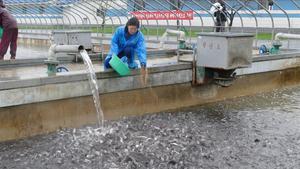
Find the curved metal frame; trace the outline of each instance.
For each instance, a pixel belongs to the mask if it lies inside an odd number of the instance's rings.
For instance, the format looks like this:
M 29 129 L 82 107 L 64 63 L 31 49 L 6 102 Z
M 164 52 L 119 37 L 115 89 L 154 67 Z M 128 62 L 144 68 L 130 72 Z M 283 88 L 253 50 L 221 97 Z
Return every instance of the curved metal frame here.
M 161 6 L 167 10 L 168 10 L 176 16 L 178 22 L 179 20 L 179 19 L 178 15 L 171 10 L 167 9 L 169 8 L 167 7 L 166 6 L 161 4 L 156 0 L 153 1 L 157 2 Z M 182 11 L 181 9 L 180 9 L 176 6 L 168 1 L 166 1 L 166 2 L 177 9 L 177 10 Z M 191 31 L 192 33 L 191 28 L 191 22 L 189 19 L 189 25 L 190 23 L 189 27 L 190 25 L 190 36 L 189 41 L 191 44 L 191 33 L 192 35 Z M 176 25 L 179 26 L 178 29 L 181 29 L 182 25 L 183 27 L 182 21 L 180 25 Z M 177 38 L 178 40 L 178 37 Z
M 244 3 L 239 0 L 236 1 L 241 4 L 245 9 L 251 13 L 255 20 L 256 25 L 255 34 L 256 39 L 255 42 L 255 46 L 257 46 L 257 42 L 258 32 L 258 21 L 256 16 Z
M 186 21 L 180 20 L 178 13 L 174 11 L 184 11 L 182 8 L 169 1 L 164 1 L 164 4 L 159 0 L 154 0 L 151 2 L 144 0 L 144 5 L 141 4 L 134 0 L 119 0 L 125 5 L 121 5 L 117 2 L 113 0 L 81 0 L 77 1 L 67 0 L 61 3 L 53 4 L 54 1 L 36 2 L 33 0 L 28 0 L 25 2 L 19 2 L 12 1 L 6 4 L 9 7 L 13 8 L 15 12 L 12 13 L 21 24 L 25 27 L 26 31 L 34 32 L 37 25 L 41 31 L 49 31 L 49 25 L 53 26 L 54 29 L 61 28 L 60 25 L 62 25 L 64 29 L 75 27 L 86 29 L 93 28 L 93 24 L 96 24 L 97 34 L 98 35 L 101 23 L 100 20 L 104 21 L 109 20 L 112 28 L 111 33 L 114 33 L 115 26 L 125 24 L 126 17 L 129 20 L 131 9 L 137 9 L 151 13 L 153 11 L 158 11 L 158 9 L 170 11 L 175 17 L 174 21 L 178 20 L 178 29 L 186 27 L 190 33 L 189 37 L 189 42 L 191 42 L 192 36 L 192 29 L 193 25 L 199 26 L 199 31 L 204 31 L 205 25 L 212 22 L 206 18 L 211 18 L 215 24 L 215 18 L 208 8 L 203 6 L 214 4 L 209 0 L 206 0 L 201 3 L 197 0 L 191 0 L 187 4 L 185 0 L 178 0 L 178 2 L 184 6 L 186 10 L 191 10 L 199 20 L 196 24 L 190 20 Z M 255 20 L 255 35 L 258 36 L 259 30 L 259 23 L 258 14 L 247 6 L 245 1 L 240 0 L 236 0 L 234 4 L 224 1 L 227 8 L 233 12 L 239 17 L 241 30 L 244 31 L 246 21 L 240 10 L 240 9 L 244 9 L 245 15 L 251 15 Z M 150 33 L 151 29 L 156 29 L 156 39 L 159 40 L 159 33 L 161 28 L 160 24 L 167 24 L 166 27 L 172 27 L 176 26 L 173 21 L 167 20 L 159 20 L 155 19 L 152 21 L 146 20 L 141 22 L 146 29 L 145 38 L 150 39 L 151 35 Z M 272 13 L 262 4 L 257 0 L 252 0 L 253 4 L 258 6 L 261 11 L 265 11 L 263 14 L 267 13 L 271 20 L 272 41 L 274 40 L 275 30 L 275 19 Z M 290 33 L 292 28 L 291 18 L 286 10 L 282 7 L 280 5 L 277 0 L 273 0 L 274 4 L 284 14 L 287 21 L 287 32 Z M 95 10 L 102 13 L 103 11 L 105 14 L 103 19 L 96 16 Z M 300 3 L 295 0 L 290 0 L 298 9 L 300 9 Z M 24 7 L 29 13 L 23 14 Z M 40 12 L 41 8 L 47 9 L 47 11 Z M 203 12 L 208 14 L 208 16 L 202 16 Z M 238 3 L 241 7 L 236 7 L 235 3 Z M 62 19 L 56 17 L 57 15 L 62 16 Z M 102 8 L 100 10 L 97 5 L 101 5 Z M 167 14 L 162 13 L 163 16 L 167 17 Z M 110 27 L 110 23 L 105 25 Z M 147 14 L 142 13 L 140 13 L 145 16 Z M 104 32 L 102 31 L 102 36 L 104 36 Z M 63 9 L 57 8 L 58 7 L 63 7 Z M 48 29 L 43 29 L 44 26 Z M 195 8 L 196 5 L 197 11 Z
M 261 4 L 256 0 L 254 0 L 262 9 L 268 13 L 271 19 L 272 25 L 272 42 L 274 39 L 275 29 L 274 31 L 275 28 L 274 23 L 274 19 L 271 13 Z
M 273 3 L 284 13 L 287 18 L 288 24 L 288 33 L 290 33 L 291 25 L 290 18 L 286 11 L 284 10 L 282 10 L 284 9 L 279 6 L 281 5 L 277 5 L 279 4 L 274 0 L 273 1 Z M 288 49 L 290 44 L 289 42 L 290 42 L 288 39 Z
M 70 11 L 68 12 L 73 13 L 79 17 L 82 23 L 82 26 L 84 24 L 84 21 L 81 15 L 78 14 L 78 13 L 84 14 L 82 15 L 88 18 L 88 17 L 79 10 L 75 8 L 72 8 L 71 4 L 72 5 L 73 5 L 77 7 L 76 3 L 75 5 L 76 2 L 72 3 L 69 4 L 65 6 L 68 6 L 70 9 Z M 79 25 L 77 25 L 79 29 L 80 28 L 83 27 Z M 74 12 L 75 11 L 76 11 L 79 13 Z M 71 0 L 67 0 L 69 1 Z M 72 11 L 73 9 L 74 11 Z
M 152 4 L 148 3 L 146 0 L 144 1 L 146 5 L 148 5 L 154 9 L 155 8 Z M 159 37 L 159 27 L 157 26 L 157 38 L 156 38 L 158 41 Z M 170 24 L 169 25 L 169 20 L 166 20 L 167 26 L 168 28 Z M 158 20 L 156 20 L 157 25 L 158 25 Z M 164 13 L 163 15 L 166 17 L 167 17 Z M 145 11 L 152 12 L 148 10 L 147 10 Z
M 25 19 L 24 18 L 26 24 L 27 22 L 26 16 L 29 16 L 31 18 L 29 19 L 28 19 L 30 23 L 31 24 L 29 24 L 28 23 L 28 28 L 26 28 L 30 30 L 30 32 L 33 32 L 33 29 L 29 29 L 31 28 L 29 26 L 31 26 L 35 25 L 34 23 L 33 25 L 32 18 L 35 22 L 36 23 L 36 20 L 34 16 L 30 14 L 23 14 Z M 22 4 L 18 5 L 14 4 L 9 4 L 13 6 L 18 6 L 14 8 L 17 9 L 21 12 L 19 13 L 23 13 L 23 9 L 20 9 L 20 7 L 24 7 L 24 5 Z
M 115 26 L 113 18 L 111 16 L 107 15 L 105 15 L 104 19 L 103 17 L 104 21 L 106 16 L 109 16 L 110 20 L 111 20 L 112 26 L 111 25 L 112 29 L 112 33 L 111 31 L 112 35 L 114 31 L 114 24 Z M 101 3 L 103 3 L 103 1 L 104 1 L 105 5 L 109 5 L 108 1 L 105 0 L 101 0 Z M 103 29 L 102 34 L 102 36 L 104 36 L 104 32 L 105 33 Z M 121 19 L 119 18 L 118 18 L 119 20 Z M 101 9 L 101 11 L 102 11 L 102 10 Z M 107 12 L 107 11 L 106 10 L 106 12 Z M 121 22 L 121 21 L 120 20 L 120 22 Z M 102 24 L 101 25 L 102 27 Z
M 240 12 L 231 6 L 225 1 L 224 0 L 225 5 L 226 5 L 231 9 L 235 11 L 238 16 L 239 16 L 242 28 L 242 32 L 244 32 L 244 24 L 243 19 L 239 13 Z M 233 26 L 232 24 L 231 26 Z
M 149 37 L 149 31 L 147 28 L 147 35 L 146 33 L 148 39 Z M 141 7 L 143 7 L 139 5 L 141 4 L 139 4 L 135 3 L 135 1 L 133 1 L 133 2 L 138 5 Z M 147 19 L 147 25 L 149 25 L 149 21 Z M 128 9 L 124 9 L 127 10 L 128 12 L 132 12 L 128 10 Z M 121 0 L 119 1 L 121 1 L 125 3 L 125 2 Z M 125 4 L 129 5 L 129 3 L 127 3 Z M 141 14 L 145 16 L 147 15 L 143 14 Z M 132 7 L 131 4 L 130 7 Z M 143 9 L 145 9 L 144 6 Z M 133 8 L 134 10 L 134 5 Z M 128 18 L 127 15 L 126 17 Z M 158 26 L 158 21 L 157 24 Z M 157 31 L 158 33 L 158 28 Z M 158 38 L 158 35 L 157 36 Z
M 88 2 L 90 1 L 81 1 L 83 0 L 79 1 L 83 3 L 80 5 L 82 5 L 87 8 L 91 10 L 93 10 L 91 8 L 86 6 L 85 3 L 91 6 L 94 6 Z M 97 18 L 94 14 L 94 13 L 91 12 L 87 10 L 83 10 L 88 13 L 92 16 L 93 16 L 95 20 L 97 25 L 99 24 Z M 97 28 L 97 36 L 98 34 L 98 26 Z M 89 18 L 90 23 L 91 25 L 91 22 Z
M 228 7 L 236 12 L 236 13 L 239 17 L 241 22 L 242 28 L 242 33 L 243 31 L 243 20 L 241 16 L 238 12 L 239 11 L 237 11 L 229 5 L 229 4 L 224 1 L 223 1 L 227 7 Z M 213 2 L 212 4 L 209 0 L 204 0 L 211 5 L 212 6 L 213 6 Z M 221 12 L 225 15 L 226 15 L 222 10 Z
M 203 19 L 200 13 L 199 13 L 195 10 L 190 7 L 189 5 L 185 4 L 186 8 L 187 7 L 198 15 L 201 21 L 201 25 L 202 31 L 203 33 L 203 29 L 204 25 Z M 182 2 L 182 0 L 180 0 L 178 1 Z M 190 36 L 191 36 L 191 35 L 190 34 Z
M 85 15 L 85 17 L 89 23 L 90 25 L 91 23 L 90 19 L 87 15 L 87 14 L 81 11 L 82 10 L 86 12 L 86 10 L 85 9 L 81 7 L 81 4 L 77 4 L 77 2 L 73 2 L 75 3 L 72 3 L 72 5 L 77 7 L 81 9 L 81 10 L 75 8 L 71 8 L 76 11 L 77 11 L 83 15 L 84 17 Z M 84 21 L 82 17 L 82 23 L 83 21 L 82 25 L 84 25 Z M 81 27 L 84 28 L 84 26 Z M 69 1 L 71 0 L 67 0 Z M 80 2 L 79 0 L 78 2 Z
M 212 13 L 208 11 L 210 10 L 208 10 L 202 6 L 202 5 L 197 2 L 196 2 L 193 0 L 190 1 L 195 4 L 197 4 L 195 5 L 199 7 L 206 12 L 212 17 L 213 23 L 217 22 L 215 21 L 215 17 L 211 14 Z M 214 31 L 215 31 L 215 30 L 214 29 Z

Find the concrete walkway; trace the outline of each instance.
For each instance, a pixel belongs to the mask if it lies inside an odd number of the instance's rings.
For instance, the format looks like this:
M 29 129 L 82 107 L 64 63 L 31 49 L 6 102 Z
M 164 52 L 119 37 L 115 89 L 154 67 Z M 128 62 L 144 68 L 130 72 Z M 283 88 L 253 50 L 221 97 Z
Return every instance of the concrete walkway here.
M 5 81 L 21 79 L 28 79 L 46 77 L 48 76 L 47 71 L 47 66 L 45 65 L 39 65 L 37 66 L 24 67 L 4 68 L 0 69 L 0 81 Z M 151 67 L 156 67 L 175 64 L 177 63 L 177 58 L 175 55 L 174 57 L 151 59 L 148 60 L 148 66 Z M 73 63 L 69 64 L 62 64 L 58 66 L 63 66 L 67 68 L 70 72 L 66 72 L 58 73 L 59 74 L 74 74 L 78 73 L 83 72 L 86 70 L 85 65 L 82 63 Z M 94 62 L 93 64 L 96 72 L 103 72 L 104 70 L 103 64 L 100 62 Z M 139 63 L 138 60 L 137 63 Z M 106 70 L 109 71 L 111 70 Z

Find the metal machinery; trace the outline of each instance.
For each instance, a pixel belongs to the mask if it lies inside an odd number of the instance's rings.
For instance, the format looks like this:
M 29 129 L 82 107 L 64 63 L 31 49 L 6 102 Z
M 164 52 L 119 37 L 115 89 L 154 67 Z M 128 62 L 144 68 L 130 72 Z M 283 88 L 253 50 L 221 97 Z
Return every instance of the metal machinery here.
M 238 68 L 249 67 L 252 63 L 252 59 L 253 41 L 254 35 L 250 34 L 242 33 L 217 33 L 213 32 L 211 33 L 200 33 L 197 40 L 196 63 L 194 70 L 196 79 L 195 83 L 200 84 L 212 82 L 216 83 L 222 86 L 230 86 L 235 78 L 235 70 Z

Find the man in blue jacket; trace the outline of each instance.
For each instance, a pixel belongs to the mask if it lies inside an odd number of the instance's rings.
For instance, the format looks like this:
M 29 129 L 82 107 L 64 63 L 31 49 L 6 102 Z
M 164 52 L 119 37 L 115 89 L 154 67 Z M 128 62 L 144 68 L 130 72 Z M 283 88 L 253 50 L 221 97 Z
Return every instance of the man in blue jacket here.
M 115 55 L 119 57 L 123 62 L 127 63 L 129 68 L 132 69 L 137 69 L 138 65 L 135 61 L 135 54 L 136 54 L 139 60 L 141 68 L 145 70 L 147 66 L 147 59 L 145 42 L 143 33 L 139 30 L 139 21 L 136 17 L 132 17 L 134 18 L 129 19 L 126 25 L 127 26 L 122 26 L 118 28 L 117 29 L 114 34 L 111 43 L 111 48 L 104 62 L 104 65 L 105 69 L 111 68 L 109 62 L 111 59 L 113 55 Z

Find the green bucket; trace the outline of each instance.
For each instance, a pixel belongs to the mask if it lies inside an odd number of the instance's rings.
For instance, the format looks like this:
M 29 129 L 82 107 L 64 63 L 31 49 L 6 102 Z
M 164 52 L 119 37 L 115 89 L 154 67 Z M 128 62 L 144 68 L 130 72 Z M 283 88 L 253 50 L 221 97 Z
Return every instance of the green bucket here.
M 4 28 L 0 27 L 0 38 L 2 38 L 3 34 L 3 29 Z
M 128 65 L 124 63 L 115 55 L 113 55 L 112 58 L 109 63 L 112 68 L 120 75 L 123 76 L 130 75 L 130 72 L 131 74 L 129 67 L 128 69 Z

